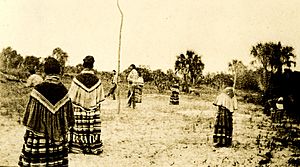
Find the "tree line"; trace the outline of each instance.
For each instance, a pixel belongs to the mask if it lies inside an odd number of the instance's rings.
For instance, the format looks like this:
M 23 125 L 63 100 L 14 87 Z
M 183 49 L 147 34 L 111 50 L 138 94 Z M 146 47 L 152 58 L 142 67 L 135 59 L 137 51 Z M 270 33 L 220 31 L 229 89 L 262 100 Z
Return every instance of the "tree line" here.
M 145 82 L 156 86 L 160 93 L 169 89 L 172 84 L 176 81 L 180 83 L 182 92 L 190 92 L 190 88 L 196 88 L 201 85 L 205 85 L 221 89 L 226 85 L 232 84 L 236 89 L 240 89 L 265 92 L 269 89 L 272 84 L 274 76 L 282 74 L 283 69 L 290 69 L 296 66 L 295 60 L 296 56 L 293 52 L 294 48 L 290 46 L 284 46 L 279 42 L 267 42 L 265 43 L 258 43 L 250 48 L 250 58 L 253 60 L 249 66 L 246 66 L 242 61 L 235 59 L 228 63 L 228 71 L 226 72 L 211 73 L 203 74 L 203 72 L 205 65 L 201 58 L 202 56 L 192 50 L 188 50 L 184 53 L 177 54 L 174 64 L 174 68 L 170 69 L 165 72 L 160 69 L 154 70 L 141 66 L 137 69 L 143 77 Z M 0 65 L 2 71 L 5 71 L 9 69 L 18 69 L 22 71 L 25 71 L 31 68 L 38 70 L 42 70 L 43 58 L 34 56 L 33 55 L 24 57 L 11 47 L 5 47 L 0 54 Z M 55 57 L 61 64 L 63 69 L 61 74 L 77 73 L 83 69 L 82 63 L 75 66 L 66 66 L 66 63 L 69 57 L 68 53 L 63 50 L 59 47 L 53 49 L 49 56 Z M 126 81 L 126 77 L 129 71 L 126 68 L 120 75 L 121 81 Z M 100 72 L 107 80 L 111 76 L 108 72 Z

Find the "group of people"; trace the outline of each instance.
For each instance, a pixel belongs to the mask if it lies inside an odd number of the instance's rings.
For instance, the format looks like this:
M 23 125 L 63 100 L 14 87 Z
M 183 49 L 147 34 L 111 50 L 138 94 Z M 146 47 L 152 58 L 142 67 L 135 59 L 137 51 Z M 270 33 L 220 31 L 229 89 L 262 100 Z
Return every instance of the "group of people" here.
M 237 100 L 234 92 L 234 88 L 232 87 L 226 87 L 216 98 L 212 105 L 218 106 L 218 110 L 215 122 L 213 141 L 215 143 L 214 147 L 227 147 L 231 146 L 232 142 L 233 125 L 233 121 L 232 119 L 233 113 L 237 108 Z M 170 106 L 171 105 L 179 105 L 179 85 L 178 81 L 174 80 L 173 82 L 174 82 L 171 86 Z
M 44 67 L 45 76 L 43 80 L 36 75 L 32 75 L 29 80 L 28 84 L 35 86 L 30 95 L 22 123 L 26 128 L 24 138 L 24 142 L 19 160 L 19 166 L 60 166 L 58 167 L 68 166 L 68 153 L 75 153 L 92 154 L 97 155 L 103 152 L 101 136 L 101 103 L 111 94 L 115 100 L 115 92 L 117 85 L 117 78 L 116 71 L 114 71 L 114 76 L 112 80 L 112 85 L 107 95 L 104 94 L 102 82 L 94 73 L 93 66 L 95 61 L 93 56 L 86 56 L 83 60 L 83 65 L 84 69 L 78 75 L 73 78 L 70 88 L 68 89 L 64 86 L 60 79 L 61 69 L 60 63 L 54 58 L 50 57 L 45 60 Z M 236 100 L 232 88 L 226 88 L 222 94 L 218 96 L 214 104 L 218 107 L 219 111 L 217 116 L 215 128 L 214 141 L 219 146 L 230 146 L 232 139 L 232 113 L 236 106 Z M 129 87 L 128 96 L 127 107 L 135 107 L 135 103 L 142 103 L 141 95 L 144 81 L 133 63 L 129 68 L 130 72 L 127 78 Z M 173 86 L 170 100 L 170 104 L 179 104 L 179 84 L 175 82 Z
M 104 101 L 104 94 L 102 82 L 95 74 L 93 69 L 94 59 L 92 56 L 86 56 L 83 61 L 83 71 L 75 77 L 74 77 L 69 90 L 63 85 L 60 79 L 61 65 L 55 58 L 50 57 L 45 60 L 44 67 L 45 78 L 41 81 L 35 79 L 40 77 L 33 75 L 29 81 L 34 87 L 30 95 L 22 123 L 26 128 L 24 138 L 24 142 L 21 154 L 19 158 L 19 166 L 68 166 L 68 152 L 76 153 L 93 154 L 97 155 L 102 152 L 101 127 L 100 110 L 102 101 Z

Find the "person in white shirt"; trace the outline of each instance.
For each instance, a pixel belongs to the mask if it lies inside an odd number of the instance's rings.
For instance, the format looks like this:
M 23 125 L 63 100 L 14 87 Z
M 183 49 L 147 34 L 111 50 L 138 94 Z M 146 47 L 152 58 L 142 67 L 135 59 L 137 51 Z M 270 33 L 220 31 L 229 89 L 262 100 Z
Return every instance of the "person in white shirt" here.
M 135 100 L 134 102 L 135 97 L 133 96 L 135 96 L 134 91 L 136 84 L 136 82 L 139 76 L 138 75 L 138 71 L 137 73 L 136 66 L 133 64 L 132 63 L 129 67 L 130 72 L 127 77 L 128 85 L 128 96 L 127 107 L 131 107 L 132 104 L 133 108 L 135 108 Z
M 31 75 L 29 76 L 25 84 L 26 87 L 34 87 L 39 84 L 43 82 L 43 79 L 40 75 L 36 74 L 35 70 L 34 69 L 30 69 L 29 71 Z
M 226 87 L 223 91 L 216 99 L 213 104 L 218 107 L 218 111 L 216 119 L 214 135 L 213 136 L 213 140 L 215 144 L 216 147 L 227 147 L 231 145 L 232 143 L 232 134 L 233 130 L 232 117 L 233 111 L 237 109 L 237 100 L 234 93 L 234 89 L 231 87 Z

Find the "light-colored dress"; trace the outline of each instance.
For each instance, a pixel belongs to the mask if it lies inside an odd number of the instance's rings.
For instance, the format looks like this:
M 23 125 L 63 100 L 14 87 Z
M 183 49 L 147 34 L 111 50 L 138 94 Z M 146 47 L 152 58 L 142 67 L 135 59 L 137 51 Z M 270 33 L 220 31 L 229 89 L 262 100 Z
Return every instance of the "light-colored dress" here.
M 129 73 L 127 77 L 128 85 L 128 93 L 127 98 L 128 96 L 127 102 L 127 106 L 129 107 L 133 106 L 131 107 L 135 108 L 135 95 L 136 83 L 139 76 L 138 77 L 138 73 L 136 69 L 132 69 L 130 73 Z
M 102 151 L 101 128 L 101 121 L 100 116 L 101 106 L 101 102 L 104 101 L 104 96 L 103 87 L 100 79 L 95 75 L 93 71 L 89 70 L 83 70 L 79 75 L 74 78 L 71 84 L 69 91 L 69 96 L 71 99 L 74 107 L 75 123 L 74 127 L 71 129 L 70 138 L 69 144 L 70 152 L 76 153 L 93 154 L 100 154 L 103 150 Z

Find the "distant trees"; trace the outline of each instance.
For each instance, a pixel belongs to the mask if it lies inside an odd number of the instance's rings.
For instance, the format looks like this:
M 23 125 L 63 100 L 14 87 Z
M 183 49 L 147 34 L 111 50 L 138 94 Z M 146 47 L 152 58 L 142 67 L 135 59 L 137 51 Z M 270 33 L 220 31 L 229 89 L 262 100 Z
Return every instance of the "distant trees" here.
M 271 81 L 271 77 L 275 74 L 279 75 L 282 73 L 283 67 L 291 68 L 292 65 L 296 65 L 295 61 L 294 60 L 296 57 L 293 52 L 294 48 L 290 46 L 283 46 L 282 47 L 281 42 L 276 43 L 270 42 L 266 42 L 268 43 L 258 43 L 257 45 L 253 46 L 250 53 L 256 59 L 251 63 L 258 65 L 257 69 L 262 68 L 261 83 L 263 90 L 266 90 L 270 85 Z
M 63 51 L 60 47 L 55 48 L 52 52 L 52 56 L 58 60 L 61 65 L 62 69 L 62 71 L 61 69 L 63 75 L 64 71 L 65 65 L 67 61 L 69 56 L 68 56 L 67 52 Z
M 212 81 L 210 85 L 211 85 L 218 88 L 218 89 L 222 89 L 229 85 L 232 85 L 233 83 L 233 82 L 232 78 L 230 74 L 226 74 L 222 72 L 217 74 L 212 77 Z
M 39 68 L 40 64 L 40 58 L 33 56 L 26 56 L 24 61 L 23 64 L 23 65 L 25 69 L 35 68 Z
M 32 56 L 34 55 L 24 57 L 19 54 L 12 47 L 8 46 L 8 47 L 2 49 L 2 51 L 0 54 L 0 65 L 1 69 L 7 70 L 8 69 L 16 69 L 21 68 L 28 69 L 33 68 L 38 70 L 42 70 L 41 69 L 43 62 L 40 57 Z M 61 49 L 62 48 L 56 47 L 52 52 L 51 56 L 57 59 L 60 63 L 62 67 L 62 75 L 69 56 L 66 52 Z M 75 69 L 70 67 L 68 67 L 69 72 L 70 71 L 75 71 Z
M 293 63 L 295 66 L 295 61 L 291 60 L 297 57 L 293 54 L 293 52 L 294 48 L 290 46 L 282 46 L 280 41 L 277 44 L 272 42 L 268 42 L 268 43 L 261 44 L 263 43 L 258 43 L 257 45 L 252 47 L 251 54 L 254 58 L 257 58 L 252 62 L 255 63 L 261 64 L 264 70 L 267 71 L 274 73 L 281 73 L 282 71 L 283 66 L 286 65 L 289 69 Z
M 5 69 L 14 68 L 20 68 L 21 64 L 22 66 L 23 61 L 23 57 L 19 54 L 18 54 L 16 50 L 12 49 L 12 47 L 8 46 L 10 47 L 3 48 L 2 52 L 0 53 L 1 67 Z
M 223 72 L 215 74 L 214 73 L 210 73 L 205 76 L 203 76 L 202 72 L 205 66 L 198 54 L 191 50 L 187 50 L 186 53 L 182 53 L 176 56 L 174 67 L 174 69 L 170 69 L 165 72 L 161 70 L 157 70 L 151 71 L 149 66 L 139 66 L 138 70 L 144 78 L 144 81 L 156 86 L 160 92 L 168 89 L 174 78 L 180 81 L 180 85 L 182 86 L 182 91 L 189 92 L 190 86 L 199 86 L 199 84 L 204 84 L 219 88 L 220 88 L 233 82 L 234 87 L 238 89 L 246 89 L 266 91 L 269 87 L 276 86 L 275 81 L 280 83 L 280 79 L 276 79 L 276 76 L 280 75 L 284 68 L 290 68 L 296 65 L 295 60 L 296 56 L 293 52 L 294 48 L 290 46 L 284 46 L 279 42 L 275 43 L 271 41 L 266 43 L 259 43 L 251 47 L 250 55 L 254 58 L 251 65 L 255 65 L 256 69 L 250 69 L 242 63 L 242 61 L 235 59 L 228 63 L 229 75 Z M 43 63 L 42 59 L 33 55 L 23 58 L 19 53 L 11 47 L 9 46 L 1 50 L 0 55 L 0 64 L 1 70 L 12 69 L 22 69 L 34 68 L 39 70 L 42 67 Z M 69 73 L 79 73 L 83 68 L 82 64 L 79 64 L 74 67 L 72 66 L 66 66 L 69 55 L 59 47 L 54 49 L 50 55 L 58 60 L 62 66 L 62 71 Z M 125 81 L 129 71 L 127 69 L 120 73 L 121 80 Z
M 232 59 L 232 61 L 228 63 L 229 71 L 233 74 L 234 78 L 233 82 L 233 86 L 235 89 L 237 80 L 238 75 L 242 75 L 241 74 L 246 68 L 244 64 L 243 65 L 242 61 L 234 59 L 233 61 Z
M 186 54 L 180 54 L 180 55 L 176 57 L 175 66 L 175 73 L 177 73 L 183 76 L 183 82 L 184 80 L 183 87 L 183 91 L 185 92 L 189 92 L 189 86 L 198 82 L 199 78 L 201 78 L 203 69 L 204 69 L 204 64 L 201 59 L 201 56 L 197 55 L 194 51 L 188 50 L 187 50 Z
M 158 69 L 153 71 L 151 77 L 153 78 L 153 82 L 154 84 L 157 88 L 159 92 L 163 92 L 163 91 L 168 89 L 170 85 L 169 82 L 169 80 L 167 74 L 165 74 L 162 70 Z
M 233 85 L 238 89 L 250 90 L 257 91 L 259 90 L 259 85 L 257 77 L 258 79 L 259 77 L 259 72 L 258 70 L 254 70 L 248 69 L 248 67 L 244 65 L 242 61 L 233 59 L 230 63 L 229 61 L 228 66 L 230 72 L 231 72 L 234 79 L 233 80 Z
M 152 82 L 153 80 L 152 75 L 151 77 L 152 71 L 148 68 L 139 67 L 137 70 L 142 76 L 144 80 L 144 82 Z

